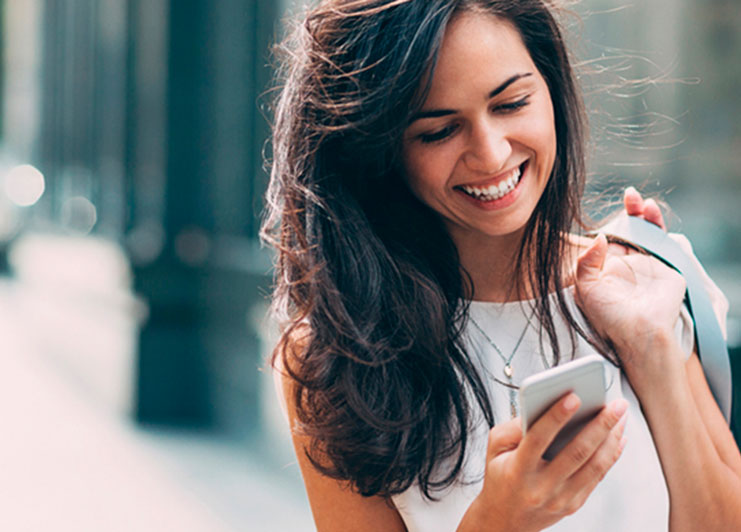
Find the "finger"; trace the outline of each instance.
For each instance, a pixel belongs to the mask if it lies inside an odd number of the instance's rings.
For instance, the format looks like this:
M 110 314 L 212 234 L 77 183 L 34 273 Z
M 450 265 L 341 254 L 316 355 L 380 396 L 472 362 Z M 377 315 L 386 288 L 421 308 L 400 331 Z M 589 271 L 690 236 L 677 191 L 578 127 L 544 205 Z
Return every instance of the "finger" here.
M 531 468 L 538 465 L 543 455 L 558 433 L 568 422 L 581 405 L 581 401 L 575 393 L 568 393 L 547 410 L 528 430 L 521 443 L 519 453 L 522 458 Z
M 652 199 L 647 199 L 644 204 L 644 209 L 643 216 L 645 220 L 652 223 L 665 230 L 666 228 L 663 216 L 659 207 L 656 202 Z
M 610 435 L 590 459 L 588 463 L 573 476 L 560 486 L 558 497 L 553 502 L 556 507 L 560 508 L 563 514 L 571 515 L 584 505 L 589 496 L 610 469 L 617 461 L 622 453 L 625 444 L 624 431 L 624 418 L 612 430 Z
M 624 435 L 625 421 L 624 417 L 612 430 L 609 436 L 591 457 L 587 463 L 569 479 L 567 491 L 572 489 L 577 491 L 576 499 L 585 499 L 604 478 L 607 473 L 615 464 L 621 455 L 627 441 Z
M 507 422 L 500 424 L 494 426 L 489 432 L 487 448 L 487 463 L 502 453 L 512 450 L 518 446 L 523 436 L 520 418 L 518 417 Z
M 644 207 L 644 203 L 641 195 L 634 187 L 630 186 L 625 189 L 624 196 L 624 204 L 627 214 L 631 216 L 639 216 L 643 215 Z
M 608 246 L 606 238 L 603 234 L 599 234 L 594 240 L 588 249 L 583 252 L 577 259 L 577 280 L 585 282 L 597 281 L 606 257 Z
M 623 398 L 612 402 L 603 409 L 598 416 L 587 424 L 558 454 L 550 463 L 549 468 L 560 478 L 569 478 L 584 466 L 609 437 L 614 429 L 624 417 L 628 404 Z

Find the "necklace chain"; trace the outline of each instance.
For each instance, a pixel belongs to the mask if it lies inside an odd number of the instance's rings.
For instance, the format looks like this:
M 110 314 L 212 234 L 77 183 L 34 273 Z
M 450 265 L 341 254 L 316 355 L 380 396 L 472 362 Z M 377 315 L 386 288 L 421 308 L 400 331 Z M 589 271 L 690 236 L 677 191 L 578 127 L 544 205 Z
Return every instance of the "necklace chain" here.
M 531 323 L 530 317 L 527 322 L 520 335 L 512 352 L 508 358 L 504 356 L 500 348 L 496 344 L 476 321 L 473 317 L 469 316 L 472 323 L 494 349 L 505 364 L 503 371 L 511 385 L 514 372 L 511 366 L 511 362 L 518 350 Z
M 509 357 L 505 357 L 501 350 L 496 344 L 476 321 L 473 317 L 469 315 L 470 321 L 493 348 L 504 363 L 503 372 L 508 381 L 510 408 L 511 418 L 517 417 L 517 406 L 515 398 L 515 392 L 513 382 L 514 371 L 511 365 L 513 359 L 518 350 L 531 323 L 532 314 L 531 314 Z

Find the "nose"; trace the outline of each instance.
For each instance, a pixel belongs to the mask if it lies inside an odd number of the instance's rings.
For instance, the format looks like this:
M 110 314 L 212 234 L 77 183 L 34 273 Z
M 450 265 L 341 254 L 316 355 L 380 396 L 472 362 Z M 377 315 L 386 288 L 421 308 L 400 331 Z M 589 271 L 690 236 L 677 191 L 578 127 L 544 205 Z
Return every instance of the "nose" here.
M 474 172 L 489 174 L 495 174 L 504 168 L 512 153 L 512 146 L 504 131 L 496 124 L 488 123 L 475 124 L 472 128 L 467 149 L 464 157 L 464 161 L 468 169 Z

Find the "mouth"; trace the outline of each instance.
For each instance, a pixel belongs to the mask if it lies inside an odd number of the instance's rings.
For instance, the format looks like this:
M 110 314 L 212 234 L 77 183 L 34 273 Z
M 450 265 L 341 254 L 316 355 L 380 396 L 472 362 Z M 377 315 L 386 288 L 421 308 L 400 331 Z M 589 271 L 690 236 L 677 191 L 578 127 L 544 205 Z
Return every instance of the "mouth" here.
M 512 193 L 520 182 L 521 178 L 525 171 L 528 161 L 526 161 L 510 172 L 508 176 L 495 183 L 484 186 L 460 185 L 453 188 L 464 193 L 472 198 L 481 202 L 490 202 L 499 200 Z

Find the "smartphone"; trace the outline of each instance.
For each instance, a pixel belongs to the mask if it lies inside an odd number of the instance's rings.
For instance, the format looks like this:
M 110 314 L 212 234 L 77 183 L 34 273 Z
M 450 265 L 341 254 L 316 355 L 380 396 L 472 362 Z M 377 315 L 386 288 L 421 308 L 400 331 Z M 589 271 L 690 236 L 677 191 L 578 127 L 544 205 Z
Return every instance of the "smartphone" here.
M 598 355 L 590 355 L 555 367 L 528 377 L 523 381 L 519 391 L 519 403 L 524 433 L 556 402 L 568 393 L 573 392 L 580 398 L 581 404 L 578 410 L 556 437 L 542 457 L 550 461 L 591 419 L 596 416 L 605 405 L 606 397 L 605 359 Z

